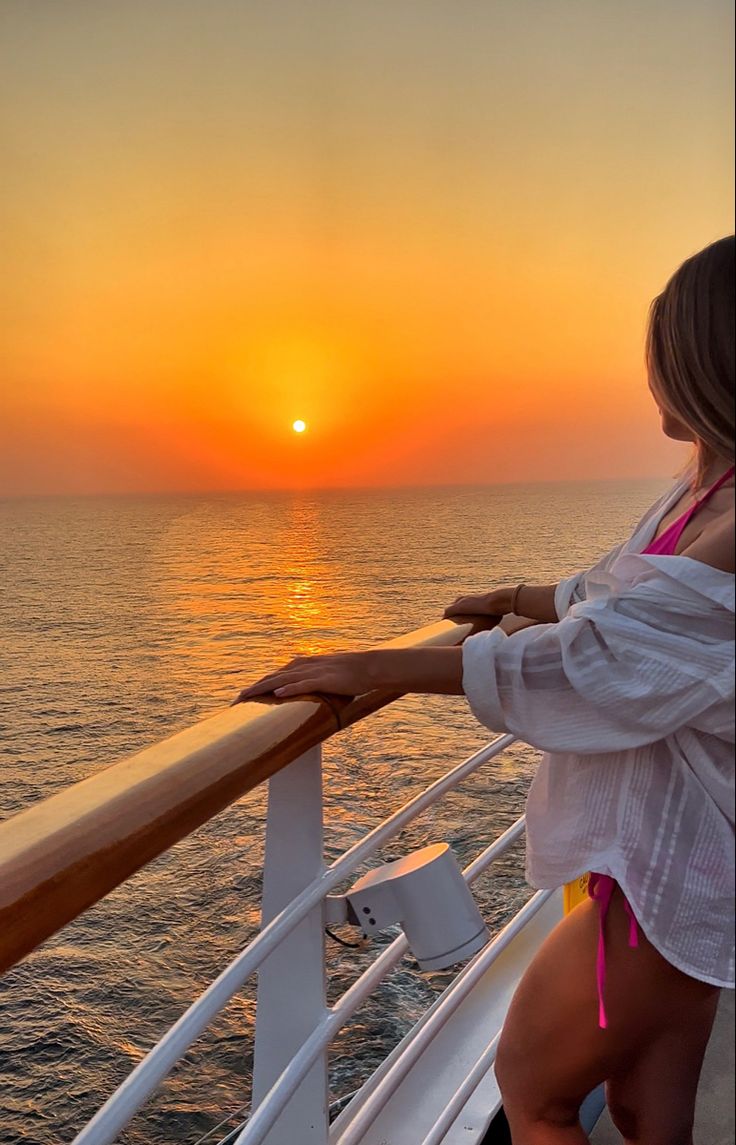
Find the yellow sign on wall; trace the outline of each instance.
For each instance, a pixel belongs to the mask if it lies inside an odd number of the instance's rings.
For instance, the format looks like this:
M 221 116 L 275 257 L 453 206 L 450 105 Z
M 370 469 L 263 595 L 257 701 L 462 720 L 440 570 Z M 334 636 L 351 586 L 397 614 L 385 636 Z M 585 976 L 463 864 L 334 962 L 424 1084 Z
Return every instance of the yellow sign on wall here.
M 588 897 L 588 892 L 589 872 L 587 872 L 568 883 L 564 886 L 563 891 L 564 913 L 567 914 Z

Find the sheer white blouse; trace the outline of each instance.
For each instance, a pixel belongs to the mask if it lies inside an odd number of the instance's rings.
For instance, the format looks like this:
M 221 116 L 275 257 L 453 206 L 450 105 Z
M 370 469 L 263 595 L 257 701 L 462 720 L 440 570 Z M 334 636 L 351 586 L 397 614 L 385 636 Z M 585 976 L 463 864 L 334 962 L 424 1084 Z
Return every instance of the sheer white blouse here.
M 507 637 L 499 628 L 468 638 L 463 649 L 463 688 L 476 718 L 491 730 L 511 732 L 545 752 L 527 799 L 527 877 L 534 887 L 556 887 L 589 870 L 611 875 L 622 887 L 646 936 L 669 962 L 698 979 L 720 986 L 734 986 L 734 576 L 684 556 L 642 555 L 663 516 L 685 491 L 683 480 L 649 510 L 630 538 L 589 570 L 559 583 L 555 600 L 558 623 L 532 626 Z

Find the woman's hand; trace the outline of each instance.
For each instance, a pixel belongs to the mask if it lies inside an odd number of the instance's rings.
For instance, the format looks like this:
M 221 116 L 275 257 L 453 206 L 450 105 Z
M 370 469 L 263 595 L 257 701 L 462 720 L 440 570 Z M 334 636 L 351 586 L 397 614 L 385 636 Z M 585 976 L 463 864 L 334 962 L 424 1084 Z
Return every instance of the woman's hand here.
M 240 693 L 238 701 L 253 699 L 261 695 L 272 694 L 280 698 L 313 693 L 354 696 L 370 691 L 380 685 L 375 676 L 375 652 L 367 651 L 297 657 L 281 668 L 267 675 Z
M 555 623 L 558 619 L 555 606 L 556 585 L 540 586 L 523 584 L 516 587 L 496 589 L 483 594 L 462 596 L 456 599 L 444 612 L 445 619 L 458 616 L 489 615 L 499 617 L 508 617 L 512 612 L 512 602 L 517 606 L 514 614 L 540 623 Z M 506 621 L 502 628 L 507 631 Z M 514 631 L 520 626 L 514 624 Z
M 461 596 L 445 609 L 443 617 L 483 615 L 500 616 L 505 615 L 511 611 L 511 600 L 514 588 L 501 588 L 486 593 Z
M 241 691 L 235 702 L 250 700 L 265 695 L 287 698 L 317 693 L 357 696 L 380 688 L 400 695 L 409 692 L 436 694 L 462 694 L 462 648 L 456 646 L 385 649 L 300 657 Z

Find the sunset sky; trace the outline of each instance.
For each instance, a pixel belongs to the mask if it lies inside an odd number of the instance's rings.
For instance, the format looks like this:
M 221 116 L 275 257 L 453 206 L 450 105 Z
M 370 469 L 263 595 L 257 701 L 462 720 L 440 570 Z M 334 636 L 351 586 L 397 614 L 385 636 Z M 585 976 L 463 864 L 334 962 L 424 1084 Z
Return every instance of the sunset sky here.
M 666 475 L 677 467 L 682 451 L 662 438 L 645 381 L 641 349 L 648 303 L 682 259 L 733 228 L 733 32 L 730 0 L 128 0 L 0 0 L 0 240 L 0 495 L 514 481 Z

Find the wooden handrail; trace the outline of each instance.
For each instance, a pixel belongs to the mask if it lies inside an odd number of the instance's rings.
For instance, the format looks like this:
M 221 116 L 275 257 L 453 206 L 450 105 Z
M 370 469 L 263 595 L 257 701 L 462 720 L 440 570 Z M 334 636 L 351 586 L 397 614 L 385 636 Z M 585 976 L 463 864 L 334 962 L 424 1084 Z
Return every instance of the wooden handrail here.
M 329 736 L 398 698 L 395 693 L 373 692 L 353 699 L 315 697 L 279 703 L 272 701 L 243 703 L 227 709 L 22 811 L 0 824 L 0 972 L 4 971 L 146 864 L 233 802 Z M 442 621 L 377 646 L 388 647 L 457 645 L 479 627 L 471 622 Z

